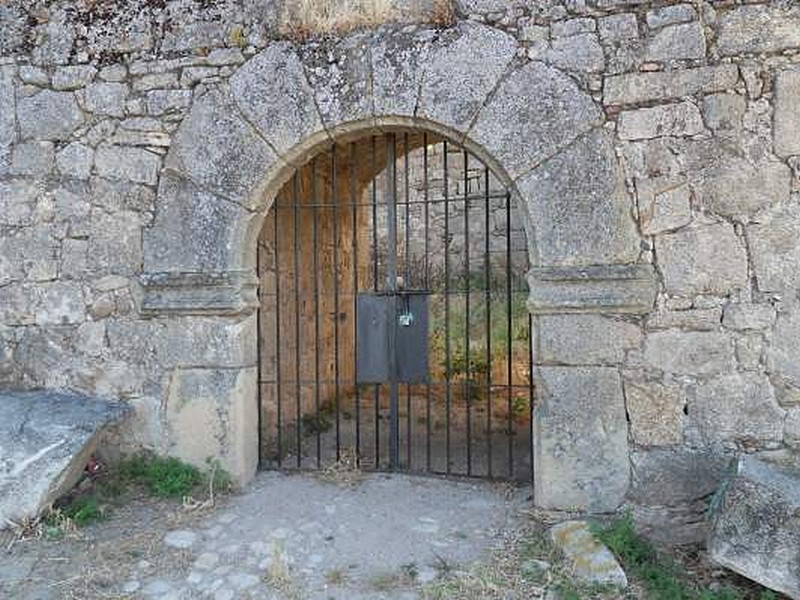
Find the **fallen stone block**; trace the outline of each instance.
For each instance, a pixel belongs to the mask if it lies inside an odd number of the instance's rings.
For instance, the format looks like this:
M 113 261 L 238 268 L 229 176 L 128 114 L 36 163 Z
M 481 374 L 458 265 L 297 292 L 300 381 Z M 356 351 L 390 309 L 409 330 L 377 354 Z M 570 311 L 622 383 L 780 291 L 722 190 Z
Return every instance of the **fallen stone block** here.
M 589 525 L 584 521 L 565 521 L 551 528 L 550 535 L 553 542 L 563 553 L 572 566 L 574 577 L 590 585 L 613 586 L 619 588 L 626 588 L 628 584 L 627 578 L 625 573 L 610 550 L 599 541 L 590 530 Z
M 90 456 L 95 451 L 100 434 L 106 426 L 120 422 L 128 413 L 128 407 L 122 403 L 107 401 L 71 393 L 50 391 L 0 392 L 0 530 L 27 517 L 33 517 L 77 483 Z
M 752 456 L 743 456 L 738 461 L 735 468 L 723 483 L 711 509 L 711 531 L 708 543 L 710 558 L 717 563 L 765 586 L 795 599 L 800 599 L 800 496 L 800 472 L 795 465 L 790 467 L 765 461 Z

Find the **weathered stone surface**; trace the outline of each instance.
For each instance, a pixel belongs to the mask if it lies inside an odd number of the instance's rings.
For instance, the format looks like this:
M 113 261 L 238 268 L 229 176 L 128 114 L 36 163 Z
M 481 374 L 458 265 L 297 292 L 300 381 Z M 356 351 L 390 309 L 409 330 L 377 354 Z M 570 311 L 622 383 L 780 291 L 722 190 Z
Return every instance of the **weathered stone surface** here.
M 91 173 L 94 160 L 94 149 L 79 142 L 73 142 L 66 146 L 57 153 L 55 158 L 57 166 L 62 175 L 79 179 L 88 179 Z
M 58 65 L 65 64 L 68 60 L 72 50 L 75 36 L 67 11 L 62 8 L 58 8 L 50 13 L 44 23 L 40 23 L 36 28 L 36 34 L 38 41 L 32 52 L 32 60 L 35 65 Z
M 705 445 L 757 444 L 771 443 L 775 445 L 782 440 L 785 411 L 777 404 L 772 387 L 764 375 L 756 373 L 735 373 L 720 376 L 697 385 L 690 394 L 688 405 L 687 437 L 697 437 L 697 441 Z
M 734 363 L 732 342 L 726 334 L 711 332 L 686 332 L 678 330 L 655 331 L 647 335 L 645 343 L 645 358 L 650 365 L 668 373 L 694 375 L 705 375 L 724 372 L 731 369 Z
M 17 175 L 24 175 L 44 177 L 50 173 L 54 166 L 54 146 L 52 142 L 29 142 L 16 145 L 13 150 L 12 155 L 12 159 L 10 173 Z
M 629 482 L 629 470 L 627 436 L 627 426 L 621 380 L 617 369 L 601 367 L 541 367 L 536 373 L 539 396 L 537 405 L 535 463 L 535 503 L 543 508 L 566 508 L 603 512 L 616 509 L 625 497 Z
M 461 132 L 466 132 L 484 102 L 516 54 L 517 44 L 512 37 L 496 29 L 473 23 L 466 22 L 447 32 L 432 46 L 429 59 L 426 65 L 417 115 Z
M 712 508 L 711 516 L 712 530 L 708 540 L 709 555 L 713 561 L 763 585 L 794 598 L 800 598 L 800 572 L 797 568 L 800 549 L 800 525 L 796 516 L 800 510 L 800 480 L 796 470 L 771 464 L 754 456 L 744 455 L 739 458 L 735 471 L 731 472 Z
M 730 55 L 748 52 L 772 52 L 800 46 L 800 9 L 787 5 L 783 5 L 777 4 L 753 5 L 741 6 L 726 12 L 719 17 L 718 26 L 717 50 L 723 55 Z
M 88 111 L 99 115 L 103 115 L 121 117 L 125 115 L 125 101 L 128 95 L 128 85 L 121 83 L 111 83 L 99 82 L 87 86 L 84 92 L 85 96 L 85 106 Z
M 669 293 L 681 295 L 709 294 L 726 294 L 734 289 L 746 287 L 748 277 L 747 257 L 743 242 L 735 234 L 732 226 L 726 223 L 696 225 L 656 237 L 656 252 L 660 258 L 659 267 L 663 275 L 666 289 Z
M 437 35 L 434 29 L 426 29 L 409 31 L 404 28 L 397 30 L 393 28 L 376 35 L 371 47 L 371 60 L 373 81 L 374 109 L 376 115 L 413 116 L 418 103 L 420 87 L 424 73 L 424 66 L 428 59 L 431 44 Z
M 612 265 L 568 268 L 536 267 L 531 269 L 528 276 L 530 292 L 528 307 L 531 312 L 537 314 L 576 312 L 647 313 L 652 309 L 656 294 L 656 280 L 654 271 L 651 265 Z
M 591 98 L 577 87 L 574 81 L 559 71 L 538 62 L 531 62 L 506 77 L 486 106 L 482 108 L 475 125 L 469 132 L 468 136 L 489 151 L 508 173 L 513 180 L 569 144 L 601 122 L 602 114 Z
M 597 34 L 593 33 L 582 33 L 553 39 L 548 50 L 544 53 L 544 57 L 547 62 L 561 69 L 586 73 L 597 73 L 602 71 L 605 65 L 605 59 L 603 50 L 598 41 Z
M 781 157 L 786 157 L 794 155 L 800 155 L 800 70 L 784 70 L 778 73 L 775 80 L 774 137 L 774 148 L 775 154 Z
M 96 446 L 98 434 L 104 427 L 123 418 L 127 411 L 123 405 L 72 394 L 48 391 L 0 394 L 0 447 L 3 460 L 0 470 L 0 527 L 7 527 L 7 519 L 18 521 L 27 516 L 34 516 L 74 485 L 83 473 L 83 469 Z
M 680 103 L 656 106 L 651 108 L 643 108 L 634 110 L 624 111 L 619 115 L 618 126 L 618 134 L 621 139 L 629 140 L 644 139 L 666 136 L 691 136 L 700 133 L 704 130 L 703 121 L 698 108 L 694 103 L 686 101 Z
M 800 202 L 795 201 L 787 204 L 779 205 L 760 215 L 757 223 L 748 227 L 748 240 L 752 256 L 756 280 L 761 291 L 780 291 L 800 288 L 800 270 L 796 269 L 800 261 Z
M 518 181 L 518 188 L 528 201 L 528 211 L 533 222 L 537 224 L 536 239 L 532 241 L 541 264 L 557 266 L 634 262 L 638 255 L 638 236 L 631 214 L 631 200 L 626 191 L 622 174 L 613 152 L 611 137 L 606 131 L 598 130 L 583 137 Z
M 303 67 L 292 45 L 286 42 L 272 45 L 252 59 L 238 71 L 231 81 L 231 89 L 236 102 L 249 122 L 253 123 L 278 153 L 284 154 L 301 141 L 308 137 L 321 135 L 327 138 L 315 103 L 314 94 L 306 79 Z
M 719 329 L 722 318 L 722 310 L 718 307 L 713 308 L 684 309 L 680 310 L 659 310 L 648 315 L 647 322 L 647 329 L 659 329 L 680 328 L 698 331 L 706 331 Z
M 636 444 L 644 446 L 661 446 L 673 444 L 680 444 L 683 440 L 683 427 L 685 398 L 680 388 L 653 382 L 626 381 L 625 387 L 626 406 L 633 440 Z
M 340 39 L 322 40 L 309 43 L 299 50 L 308 81 L 314 92 L 317 106 L 325 127 L 331 130 L 352 122 L 361 122 L 362 126 L 369 126 L 373 115 L 373 101 L 371 89 L 371 69 L 369 48 L 371 41 L 371 34 L 364 32 L 359 32 Z
M 649 28 L 654 29 L 677 23 L 682 23 L 695 20 L 697 15 L 694 7 L 690 4 L 676 4 L 678 5 L 665 6 L 647 11 L 646 16 L 646 22 Z
M 183 174 L 199 185 L 220 196 L 234 201 L 246 207 L 256 207 L 262 202 L 263 186 L 269 178 L 270 171 L 281 165 L 276 154 L 248 123 L 241 119 L 227 89 L 223 87 L 211 89 L 198 99 L 176 133 L 166 161 L 166 166 Z M 195 143 L 197 139 L 203 139 L 203 144 Z
M 98 174 L 105 177 L 152 185 L 157 183 L 161 164 L 161 160 L 159 156 L 145 149 L 108 144 L 102 144 L 97 149 L 95 157 L 95 165 Z
M 145 294 L 142 303 L 142 312 L 149 315 L 184 314 L 196 314 L 235 315 L 254 312 L 259 305 L 257 294 L 259 282 L 251 272 L 231 272 L 207 274 L 203 273 L 161 273 L 144 277 L 143 284 Z
M 664 176 L 653 178 L 636 178 L 636 189 L 641 230 L 646 235 L 652 235 L 681 228 L 691 222 L 691 192 L 684 177 L 674 176 Z
M 550 536 L 555 546 L 561 550 L 572 566 L 571 573 L 575 578 L 587 584 L 610 586 L 621 588 L 626 588 L 628 584 L 627 577 L 612 553 L 601 543 L 596 539 L 586 521 L 566 521 L 551 527 Z
M 97 69 L 90 65 L 70 65 L 57 68 L 53 73 L 52 82 L 53 88 L 60 91 L 66 91 L 79 89 L 89 84 L 97 73 Z
M 750 219 L 760 210 L 785 200 L 789 197 L 791 180 L 791 171 L 785 164 L 775 161 L 760 161 L 754 164 L 744 159 L 732 157 L 725 157 L 703 171 L 696 186 L 702 203 L 712 211 L 720 215 L 746 221 Z
M 702 25 L 698 22 L 693 22 L 668 26 L 655 32 L 647 42 L 646 51 L 646 59 L 652 61 L 664 61 L 686 59 L 700 59 L 705 57 L 706 51 L 706 43 Z
M 20 99 L 17 108 L 17 116 L 22 137 L 46 140 L 68 140 L 76 128 L 83 124 L 84 117 L 78 106 L 73 93 L 44 90 L 32 96 Z
M 238 205 L 202 190 L 186 180 L 165 174 L 161 179 L 159 190 L 159 210 L 154 226 L 144 232 L 145 272 L 151 273 L 180 271 L 185 272 L 217 272 L 235 268 L 236 263 L 243 259 L 233 254 L 246 240 L 246 225 L 253 216 Z
M 715 131 L 726 132 L 738 130 L 742 124 L 742 120 L 747 108 L 747 101 L 745 97 L 737 94 L 727 93 L 720 93 L 706 96 L 703 100 L 703 112 L 705 121 L 708 127 Z
M 735 65 L 721 65 L 717 66 L 702 67 L 667 73 L 663 72 L 625 74 L 606 77 L 604 87 L 604 103 L 608 105 L 631 104 L 655 100 L 676 99 L 695 94 L 722 91 L 733 87 L 738 79 L 738 71 Z
M 791 385 L 800 388 L 800 345 L 798 341 L 800 337 L 800 312 L 796 308 L 781 312 L 778 316 L 768 353 L 769 369 L 779 378 Z
M 723 315 L 723 325 L 728 328 L 742 331 L 747 330 L 761 330 L 770 328 L 775 323 L 776 317 L 776 310 L 771 304 L 729 304 L 725 309 Z
M 537 318 L 535 326 L 536 346 L 536 361 L 542 364 L 603 365 L 619 364 L 623 361 L 626 351 L 639 346 L 642 338 L 641 328 L 635 324 L 619 319 L 613 319 L 598 315 L 576 315 L 544 315 Z
M 13 81 L 13 70 L 9 68 L 0 67 L 0 169 L 2 166 L 2 156 L 8 147 L 14 140 L 16 136 L 16 102 Z

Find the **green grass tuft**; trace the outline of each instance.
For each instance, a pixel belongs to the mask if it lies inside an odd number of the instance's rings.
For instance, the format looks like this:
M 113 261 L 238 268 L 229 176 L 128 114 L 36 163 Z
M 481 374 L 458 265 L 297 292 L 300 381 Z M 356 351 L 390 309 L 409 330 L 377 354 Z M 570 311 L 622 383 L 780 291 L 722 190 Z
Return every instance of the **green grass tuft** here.
M 188 495 L 192 490 L 203 482 L 203 476 L 198 469 L 175 458 L 154 457 L 146 455 L 135 455 L 123 460 L 119 466 L 119 472 L 122 479 L 132 482 L 143 483 L 154 496 L 166 498 L 178 498 Z

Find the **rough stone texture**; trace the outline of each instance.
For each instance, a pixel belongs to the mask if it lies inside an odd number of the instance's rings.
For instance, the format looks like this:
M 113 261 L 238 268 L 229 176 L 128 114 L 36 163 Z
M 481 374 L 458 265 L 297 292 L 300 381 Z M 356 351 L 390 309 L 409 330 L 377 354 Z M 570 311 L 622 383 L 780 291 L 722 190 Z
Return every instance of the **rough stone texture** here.
M 638 347 L 642 338 L 641 330 L 636 324 L 597 315 L 552 315 L 539 317 L 536 321 L 535 330 L 536 340 L 535 344 L 537 360 L 542 364 L 604 365 L 619 364 L 623 362 L 627 350 Z
M 648 139 L 663 136 L 691 136 L 702 132 L 704 128 L 700 112 L 696 105 L 690 102 L 683 102 L 675 104 L 670 104 L 621 112 L 618 122 L 618 134 L 620 138 L 625 140 Z
M 612 553 L 601 543 L 597 540 L 591 531 L 587 522 L 583 521 L 566 521 L 551 527 L 550 536 L 555 546 L 561 550 L 572 566 L 572 574 L 577 579 L 587 584 L 593 585 L 611 586 L 625 589 L 628 584 L 627 577 Z
M 579 510 L 600 511 L 611 511 L 617 508 L 624 499 L 629 483 L 629 470 L 627 436 L 627 426 L 621 380 L 617 369 L 602 367 L 539 367 L 535 376 L 542 395 L 537 406 L 535 462 L 536 466 L 534 491 L 536 504 L 545 508 L 568 507 Z
M 489 94 L 493 90 L 516 53 L 517 45 L 512 36 L 482 25 L 463 23 L 457 29 L 447 32 L 433 45 L 425 69 L 417 115 L 445 125 L 457 131 L 466 132 Z
M 650 61 L 664 61 L 686 59 L 696 59 L 703 58 L 706 53 L 706 42 L 701 23 L 697 22 L 693 22 L 667 26 L 654 33 L 648 41 L 646 51 L 646 59 Z
M 795 306 L 792 311 L 786 311 L 779 314 L 775 326 L 773 338 L 768 353 L 770 370 L 779 378 L 796 388 L 800 388 L 800 346 L 797 342 L 800 337 L 800 313 Z
M 646 235 L 653 235 L 680 228 L 690 223 L 691 219 L 691 191 L 684 177 L 669 176 L 636 179 L 636 189 L 641 230 Z
M 638 237 L 631 215 L 631 201 L 625 190 L 621 171 L 611 149 L 611 137 L 601 129 L 580 138 L 570 146 L 518 181 L 518 186 L 524 197 L 528 199 L 528 209 L 532 222 L 537 224 L 534 243 L 538 260 L 544 265 L 557 266 L 632 262 L 638 254 Z M 573 169 L 574 164 L 583 165 L 583 170 Z
M 569 145 L 578 137 L 597 125 L 602 118 L 600 110 L 588 95 L 582 92 L 569 77 L 557 70 L 537 62 L 531 62 L 507 76 L 482 110 L 474 127 L 469 133 L 470 138 L 488 150 L 513 180 Z
M 645 358 L 649 365 L 668 373 L 696 375 L 708 375 L 727 371 L 733 365 L 733 349 L 730 338 L 726 334 L 713 332 L 685 332 L 675 329 L 650 333 L 645 340 Z
M 775 4 L 762 6 L 743 6 L 727 11 L 720 16 L 717 49 L 723 55 L 730 55 L 745 52 L 772 52 L 800 46 L 800 11 L 796 6 Z
M 686 404 L 685 396 L 677 386 L 669 386 L 654 382 L 626 381 L 625 388 L 626 408 L 629 420 L 632 439 L 636 444 L 644 446 L 660 446 L 683 443 L 684 408 Z
M 733 86 L 738 78 L 738 71 L 734 65 L 720 65 L 685 70 L 674 73 L 655 72 L 651 73 L 637 73 L 616 75 L 606 78 L 604 88 L 604 102 L 609 105 L 632 104 L 649 101 L 676 99 L 701 92 L 706 93 L 724 90 Z
M 771 328 L 774 324 L 776 319 L 776 312 L 774 307 L 769 304 L 731 304 L 725 307 L 723 315 L 723 325 L 728 328 L 738 330 L 762 330 Z
M 17 107 L 17 117 L 22 137 L 46 140 L 61 140 L 68 139 L 74 130 L 84 123 L 84 117 L 73 94 L 68 92 L 56 92 L 45 90 L 34 95 L 20 100 Z
M 307 82 L 302 65 L 293 47 L 285 42 L 271 46 L 248 62 L 243 68 L 239 69 L 231 81 L 232 92 L 245 117 L 254 124 L 277 152 L 283 155 L 305 138 L 318 134 L 323 129 L 319 113 L 315 104 L 313 91 Z
M 742 240 L 736 236 L 733 227 L 726 223 L 712 223 L 705 225 L 699 225 L 662 235 L 656 239 L 656 252 L 662 259 L 659 264 L 664 280 L 666 289 L 669 293 L 682 295 L 709 294 L 726 294 L 735 289 L 744 287 L 747 282 L 747 255 Z
M 777 76 L 775 82 L 774 144 L 775 154 L 782 157 L 800 155 L 800 70 L 794 69 L 781 71 Z
M 694 438 L 695 431 L 699 441 L 705 445 L 726 444 L 750 444 L 767 443 L 778 444 L 782 439 L 785 413 L 777 404 L 771 384 L 763 375 L 749 373 L 724 375 L 697 385 L 690 396 L 688 403 L 688 422 L 693 431 L 686 436 Z
M 124 405 L 69 393 L 42 391 L 38 392 L 0 392 L 0 422 L 2 429 L 0 448 L 3 459 L 0 474 L 0 528 L 6 527 L 9 519 L 18 523 L 25 517 L 33 517 L 74 485 L 81 476 L 89 457 L 96 447 L 99 434 L 106 426 L 120 421 L 128 411 Z
M 767 211 L 759 218 L 759 222 L 748 228 L 748 240 L 753 258 L 753 266 L 760 291 L 779 291 L 797 289 L 800 284 L 800 272 L 796 267 L 800 262 L 800 202 L 794 200 L 787 204 L 777 206 Z
M 240 117 L 228 90 L 224 88 L 214 88 L 196 100 L 193 109 L 176 134 L 165 164 L 169 168 L 186 175 L 189 179 L 215 193 L 247 207 L 255 205 L 261 201 L 259 192 L 271 169 L 279 163 L 276 154 L 251 126 Z M 197 144 L 196 139 L 203 139 L 203 144 Z
M 769 463 L 754 456 L 743 455 L 721 489 L 712 511 L 712 531 L 708 540 L 709 555 L 715 562 L 765 586 L 794 598 L 800 598 L 800 572 L 797 568 L 800 549 L 800 528 L 796 515 L 800 507 L 800 483 L 797 470 Z

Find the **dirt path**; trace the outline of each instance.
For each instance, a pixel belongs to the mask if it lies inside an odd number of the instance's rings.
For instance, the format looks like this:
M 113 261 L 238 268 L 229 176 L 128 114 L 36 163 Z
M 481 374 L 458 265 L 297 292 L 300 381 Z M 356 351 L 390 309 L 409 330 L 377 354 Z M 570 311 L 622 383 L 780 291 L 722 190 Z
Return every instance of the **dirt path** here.
M 24 600 L 115 598 L 311 599 L 416 598 L 422 584 L 436 580 L 445 572 L 486 558 L 505 536 L 523 525 L 522 511 L 529 506 L 529 489 L 489 483 L 391 475 L 370 475 L 355 486 L 342 486 L 305 475 L 285 475 L 273 472 L 260 474 L 244 493 L 228 497 L 211 510 L 190 513 L 178 505 L 142 497 L 114 510 L 107 520 L 82 530 L 79 537 L 50 540 L 43 538 L 21 542 L 0 555 L 0 597 Z

